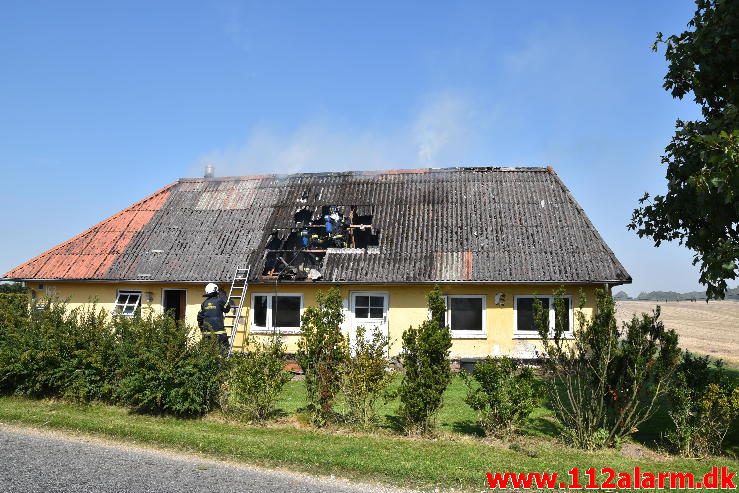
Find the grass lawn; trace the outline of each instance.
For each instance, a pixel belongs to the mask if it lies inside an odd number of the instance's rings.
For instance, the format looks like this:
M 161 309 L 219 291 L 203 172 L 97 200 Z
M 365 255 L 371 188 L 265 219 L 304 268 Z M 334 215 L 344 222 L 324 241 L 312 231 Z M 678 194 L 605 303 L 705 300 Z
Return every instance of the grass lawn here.
M 375 434 L 359 434 L 340 429 L 320 431 L 304 428 L 288 417 L 280 423 L 262 427 L 224 422 L 216 414 L 200 421 L 138 415 L 118 407 L 103 405 L 79 405 L 47 400 L 39 401 L 16 397 L 0 397 L 0 422 L 21 424 L 77 432 L 126 441 L 131 441 L 241 462 L 319 474 L 331 474 L 357 480 L 366 480 L 413 487 L 436 486 L 473 490 L 485 488 L 485 471 L 555 471 L 563 475 L 572 467 L 610 467 L 627 472 L 636 466 L 655 472 L 669 470 L 691 471 L 702 475 L 713 465 L 724 465 L 739 471 L 739 461 L 720 458 L 705 460 L 690 460 L 662 456 L 646 449 L 638 457 L 633 448 L 587 453 L 561 445 L 553 438 L 557 433 L 544 409 L 537 410 L 526 429 L 527 435 L 510 444 L 490 443 L 479 438 L 474 414 L 463 402 L 465 390 L 461 379 L 455 379 L 446 396 L 445 405 L 439 418 L 440 438 L 432 440 L 409 439 L 390 432 L 396 425 L 393 416 L 398 402 L 386 403 L 382 410 L 385 429 Z M 294 414 L 305 402 L 303 382 L 295 381 L 289 383 L 279 406 L 286 415 Z
M 467 390 L 463 380 L 459 377 L 455 377 L 445 393 L 444 404 L 440 411 L 437 424 L 440 430 L 444 432 L 483 437 L 483 429 L 477 424 L 475 412 L 464 402 Z M 304 383 L 295 379 L 287 384 L 278 407 L 286 414 L 294 414 L 302 407 L 306 405 L 306 397 Z M 526 434 L 533 436 L 548 436 L 553 437 L 557 435 L 557 428 L 551 418 L 552 412 L 543 407 L 539 407 L 533 413 L 526 426 Z M 396 398 L 388 402 L 383 402 L 378 412 L 382 418 L 381 427 L 392 431 L 401 432 L 396 413 L 400 401 Z M 396 379 L 390 387 L 391 391 L 396 389 L 400 381 Z M 341 412 L 343 404 L 340 398 L 337 404 L 337 409 Z
M 437 424 L 441 432 L 479 437 L 483 436 L 482 428 L 477 424 L 475 412 L 465 403 L 466 387 L 461 377 L 455 377 L 446 392 L 443 406 L 440 411 Z M 559 435 L 559 428 L 554 419 L 551 411 L 542 405 L 534 410 L 522 431 L 526 436 L 545 439 L 556 439 Z M 635 442 L 653 449 L 660 448 L 662 430 L 668 429 L 672 423 L 665 409 L 660 409 L 633 437 Z M 295 414 L 306 402 L 305 389 L 302 381 L 294 381 L 288 382 L 279 406 L 286 414 Z M 380 415 L 384 418 L 380 427 L 401 433 L 395 413 L 400 401 L 395 399 L 384 404 L 380 409 Z M 729 455 L 739 456 L 739 421 L 730 431 L 725 440 L 724 449 Z M 728 369 L 727 372 L 734 378 L 739 379 L 739 371 Z M 397 387 L 400 380 L 396 380 L 390 388 Z M 336 408 L 341 409 L 342 404 L 340 400 Z

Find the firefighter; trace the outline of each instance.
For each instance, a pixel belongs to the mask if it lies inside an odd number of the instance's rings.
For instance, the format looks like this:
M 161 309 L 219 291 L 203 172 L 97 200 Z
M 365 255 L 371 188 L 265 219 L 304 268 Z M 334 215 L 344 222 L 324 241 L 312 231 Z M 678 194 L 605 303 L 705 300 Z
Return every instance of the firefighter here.
M 198 313 L 197 318 L 198 326 L 203 336 L 216 336 L 225 353 L 229 350 L 229 337 L 226 332 L 224 325 L 224 316 L 231 308 L 228 300 L 224 297 L 215 283 L 209 283 L 205 288 L 204 300 L 201 305 L 201 309 Z

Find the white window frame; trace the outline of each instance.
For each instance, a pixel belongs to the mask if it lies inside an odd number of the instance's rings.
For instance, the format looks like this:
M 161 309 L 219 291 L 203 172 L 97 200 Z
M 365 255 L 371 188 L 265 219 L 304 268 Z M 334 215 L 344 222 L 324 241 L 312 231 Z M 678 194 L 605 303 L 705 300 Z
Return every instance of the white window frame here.
M 454 295 L 445 295 L 444 300 L 446 308 L 445 315 L 445 325 L 448 327 L 453 339 L 487 339 L 487 295 L 467 294 L 456 294 Z M 476 298 L 482 300 L 482 331 L 468 330 L 451 330 L 451 305 L 450 300 L 455 298 Z
M 300 327 L 276 327 L 272 326 L 272 297 L 300 297 L 300 318 L 302 319 L 304 308 L 304 297 L 302 293 L 261 293 L 252 293 L 251 298 L 250 313 L 249 317 L 250 323 L 250 332 L 255 333 L 271 333 L 276 332 L 282 334 L 300 334 Z M 267 297 L 266 327 L 256 326 L 254 322 L 255 314 L 255 297 L 262 296 Z
M 518 302 L 519 298 L 549 299 L 549 331 L 550 335 L 554 335 L 555 321 L 555 309 L 554 302 L 557 297 L 550 295 L 525 295 L 514 295 L 513 318 L 513 339 L 542 339 L 537 331 L 518 331 Z M 568 330 L 563 333 L 563 338 L 569 338 L 573 337 L 574 314 L 573 295 L 563 295 L 558 298 L 569 299 L 569 325 Z
M 142 296 L 143 298 L 143 292 L 139 290 L 132 290 L 120 289 L 117 290 L 116 299 L 115 298 L 113 313 L 116 314 L 128 317 L 133 317 L 136 311 L 136 309 L 141 308 Z M 120 297 L 124 293 L 129 296 L 134 294 L 139 296 L 135 305 L 132 313 L 125 313 L 125 308 L 131 306 L 131 303 L 127 302 L 122 304 L 118 302 Z
M 359 291 L 350 293 L 350 309 L 352 318 L 355 322 L 359 320 L 365 320 L 374 321 L 381 320 L 385 323 L 387 323 L 389 312 L 389 295 L 387 292 L 373 291 Z M 379 297 L 384 298 L 383 315 L 381 318 L 374 318 L 370 317 L 366 318 L 357 318 L 355 314 L 356 310 L 356 298 L 360 296 Z

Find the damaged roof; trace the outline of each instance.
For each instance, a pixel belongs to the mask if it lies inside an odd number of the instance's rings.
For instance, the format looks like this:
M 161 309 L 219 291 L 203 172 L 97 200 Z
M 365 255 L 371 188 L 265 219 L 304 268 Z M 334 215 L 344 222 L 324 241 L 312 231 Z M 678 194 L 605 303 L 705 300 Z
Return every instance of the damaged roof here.
M 263 267 L 266 243 L 274 229 L 296 227 L 293 215 L 298 208 L 333 205 L 356 206 L 372 211 L 374 229 L 379 231 L 379 246 L 367 249 L 330 249 L 324 259 L 321 282 L 382 283 L 433 282 L 517 282 L 581 283 L 592 282 L 629 283 L 631 278 L 552 168 L 512 168 L 480 167 L 356 172 L 314 173 L 218 178 L 181 179 L 75 237 L 4 274 L 7 280 L 116 280 L 190 282 L 229 282 L 237 267 L 252 266 L 251 277 L 256 280 Z

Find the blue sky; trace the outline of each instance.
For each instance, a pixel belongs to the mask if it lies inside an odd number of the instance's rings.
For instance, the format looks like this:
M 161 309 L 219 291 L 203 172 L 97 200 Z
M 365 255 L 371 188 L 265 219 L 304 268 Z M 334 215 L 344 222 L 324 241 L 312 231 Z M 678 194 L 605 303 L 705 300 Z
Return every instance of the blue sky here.
M 667 0 L 608 2 L 468 2 L 243 2 L 214 0 L 207 2 L 52 2 L 18 1 L 5 3 L 0 20 L 0 164 L 3 172 L 1 204 L 5 214 L 0 266 L 2 272 L 79 232 L 180 177 L 200 175 L 205 162 L 215 163 L 218 175 L 255 173 L 468 165 L 552 165 L 561 176 L 635 280 L 626 292 L 661 289 L 700 290 L 690 252 L 674 244 L 655 248 L 625 229 L 632 210 L 643 191 L 664 191 L 665 183 L 660 157 L 678 118 L 694 118 L 698 113 L 691 101 L 675 101 L 660 87 L 667 63 L 650 49 L 656 33 L 683 31 L 695 7 L 691 0 Z

